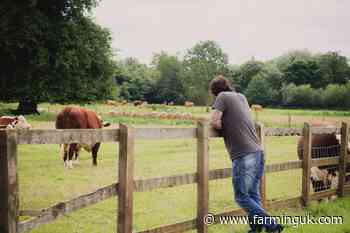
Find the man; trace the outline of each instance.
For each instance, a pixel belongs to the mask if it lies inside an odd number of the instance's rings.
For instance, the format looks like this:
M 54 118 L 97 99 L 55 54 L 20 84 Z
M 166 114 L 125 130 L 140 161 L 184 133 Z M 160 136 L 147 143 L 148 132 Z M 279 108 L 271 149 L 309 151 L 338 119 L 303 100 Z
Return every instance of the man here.
M 282 232 L 283 227 L 272 220 L 262 206 L 259 188 L 261 178 L 264 172 L 264 154 L 260 145 L 251 115 L 249 106 L 245 96 L 234 91 L 229 82 L 224 76 L 220 75 L 211 81 L 210 86 L 211 93 L 216 97 L 213 108 L 214 108 L 211 119 L 211 123 L 212 127 L 222 131 L 226 148 L 232 160 L 232 178 L 236 202 L 247 212 L 250 222 L 250 229 L 249 233 L 256 233 L 261 232 L 265 228 L 266 232 L 278 233 Z M 268 220 L 263 224 L 255 224 L 253 221 L 260 223 L 262 218 Z

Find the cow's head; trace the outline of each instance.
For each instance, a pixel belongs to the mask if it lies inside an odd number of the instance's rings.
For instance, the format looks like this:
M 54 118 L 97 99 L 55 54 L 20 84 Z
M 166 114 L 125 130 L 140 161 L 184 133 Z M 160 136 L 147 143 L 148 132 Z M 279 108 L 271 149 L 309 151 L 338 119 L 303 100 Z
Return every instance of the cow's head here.
M 103 120 L 101 116 L 99 115 L 97 116 L 101 123 L 103 127 L 108 127 L 112 124 L 110 122 L 104 121 Z
M 23 116 L 18 116 L 13 118 L 15 119 L 8 125 L 7 124 L 7 129 L 29 129 L 33 128 L 31 126 L 26 120 Z

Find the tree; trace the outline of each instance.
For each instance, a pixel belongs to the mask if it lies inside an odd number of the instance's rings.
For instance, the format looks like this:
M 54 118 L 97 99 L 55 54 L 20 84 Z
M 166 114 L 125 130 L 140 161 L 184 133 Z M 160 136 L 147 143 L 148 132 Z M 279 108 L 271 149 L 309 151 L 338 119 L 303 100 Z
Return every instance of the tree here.
M 350 95 L 346 92 L 348 91 L 346 87 L 346 85 L 333 84 L 329 84 L 323 92 L 323 98 L 325 107 L 332 108 L 342 108 L 347 107 L 347 97 Z
M 282 71 L 284 74 L 284 81 L 287 83 L 293 83 L 296 85 L 300 85 L 309 84 L 313 87 L 317 87 L 317 83 L 319 83 L 320 76 L 317 73 L 319 68 L 317 62 L 313 59 L 311 60 L 294 60 L 293 62 L 286 66 L 286 68 Z
M 96 0 L 65 0 L 59 1 L 31 0 L 27 1 L 1 1 L 0 6 L 1 11 L 0 30 L 0 59 L 3 67 L 0 71 L 1 87 L 0 99 L 4 101 L 20 101 L 19 109 L 27 113 L 35 112 L 37 103 L 45 101 L 54 102 L 69 102 L 92 101 L 110 97 L 113 90 L 112 77 L 114 70 L 114 63 L 112 59 L 112 51 L 110 45 L 111 40 L 110 33 L 96 24 L 86 15 L 96 4 Z
M 119 92 L 121 98 L 130 101 L 141 100 L 145 101 L 145 100 L 149 101 L 152 97 L 155 84 L 159 74 L 152 69 L 148 67 L 144 64 L 141 64 L 137 59 L 133 58 L 127 58 L 118 64 L 120 71 L 115 77 L 115 81 L 116 81 Z
M 154 94 L 155 98 L 154 97 L 155 102 L 161 103 L 166 102 L 173 102 L 179 104 L 184 101 L 184 87 L 182 81 L 183 68 L 182 63 L 176 56 L 172 56 L 163 52 L 154 56 L 153 64 L 156 68 L 160 76 L 155 85 L 156 90 Z
M 314 89 L 309 85 L 304 85 L 296 86 L 296 85 L 292 83 L 283 87 L 282 91 L 283 95 L 283 99 L 282 99 L 284 106 L 291 107 L 300 107 L 307 108 L 318 107 L 322 106 L 322 98 L 321 94 L 322 90 L 318 90 Z
M 311 60 L 313 59 L 313 55 L 307 50 L 294 50 L 286 53 L 272 60 L 271 62 L 276 65 L 279 70 L 284 70 L 291 64 L 295 61 L 306 61 Z
M 272 88 L 267 81 L 262 75 L 258 74 L 259 75 L 254 76 L 245 91 L 245 96 L 246 94 L 249 103 L 254 104 L 259 104 L 265 106 L 272 105 L 270 104 L 274 102 L 274 99 L 278 94 L 277 90 L 272 89 Z
M 319 55 L 317 58 L 319 69 L 317 74 L 320 76 L 319 82 L 314 86 L 319 87 L 325 87 L 330 84 L 345 84 L 349 79 L 350 81 L 350 68 L 346 57 L 340 55 L 336 52 L 330 52 L 328 53 Z
M 228 60 L 227 56 L 216 42 L 212 41 L 202 41 L 197 44 L 186 53 L 184 59 L 184 84 L 186 91 L 187 96 L 197 104 L 206 105 L 204 104 L 209 104 L 209 93 L 208 91 L 209 83 L 216 75 L 220 73 L 224 73 L 227 68 Z
M 224 74 L 225 77 L 230 80 L 232 85 L 237 92 L 243 92 L 243 88 L 241 86 L 242 81 L 241 80 L 242 76 L 240 72 L 240 68 L 238 65 L 234 65 L 230 64 L 227 67 L 226 71 Z
M 282 85 L 282 75 L 279 71 L 274 65 L 270 64 L 264 64 L 264 66 L 260 69 L 259 73 L 252 78 L 247 87 L 244 93 L 245 93 L 250 103 L 255 104 L 259 104 L 265 106 L 275 106 L 280 104 L 281 96 L 281 92 L 280 92 Z
M 239 85 L 243 92 L 246 89 L 249 83 L 252 79 L 255 76 L 263 69 L 264 65 L 265 64 L 259 61 L 256 61 L 253 59 L 245 63 L 240 66 L 240 85 Z

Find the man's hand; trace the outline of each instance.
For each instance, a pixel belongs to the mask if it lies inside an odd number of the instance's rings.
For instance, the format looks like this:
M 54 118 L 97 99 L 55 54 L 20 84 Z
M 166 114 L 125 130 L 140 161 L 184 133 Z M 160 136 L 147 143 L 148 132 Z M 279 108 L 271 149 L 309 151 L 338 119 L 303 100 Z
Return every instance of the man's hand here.
M 222 117 L 223 113 L 221 111 L 215 110 L 212 113 L 211 117 L 211 121 L 210 123 L 213 128 L 218 129 L 222 129 Z

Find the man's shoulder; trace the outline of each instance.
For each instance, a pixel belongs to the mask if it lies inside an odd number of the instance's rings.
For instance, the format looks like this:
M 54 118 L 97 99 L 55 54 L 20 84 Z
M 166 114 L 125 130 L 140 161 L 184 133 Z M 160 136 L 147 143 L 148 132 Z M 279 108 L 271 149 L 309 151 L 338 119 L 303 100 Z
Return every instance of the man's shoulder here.
M 231 99 L 246 99 L 245 95 L 244 95 L 241 93 L 233 91 L 227 91 L 219 93 L 218 97 L 216 98 Z
M 218 98 L 228 98 L 234 96 L 235 92 L 229 91 L 231 92 L 227 91 L 223 91 L 225 92 L 220 92 L 217 97 Z

